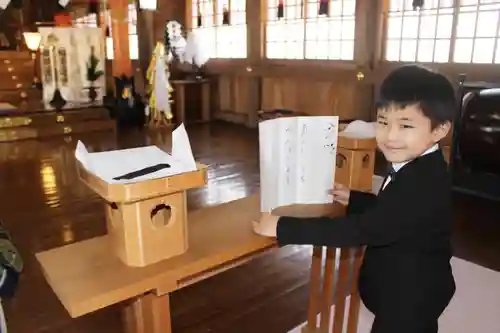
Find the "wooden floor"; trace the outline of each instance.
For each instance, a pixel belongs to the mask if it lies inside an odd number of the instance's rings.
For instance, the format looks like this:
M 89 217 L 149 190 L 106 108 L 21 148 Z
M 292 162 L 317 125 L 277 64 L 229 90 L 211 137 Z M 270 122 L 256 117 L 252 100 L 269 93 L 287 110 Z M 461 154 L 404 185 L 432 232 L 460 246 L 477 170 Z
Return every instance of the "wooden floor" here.
M 168 149 L 170 143 L 166 134 L 150 134 L 137 132 L 121 133 L 119 137 L 103 134 L 96 134 L 80 137 L 55 139 L 42 142 L 28 141 L 0 145 L 0 193 L 2 200 L 0 217 L 8 228 L 25 261 L 25 269 L 16 298 L 4 302 L 10 333 L 122 333 L 120 305 L 74 320 L 69 317 L 46 283 L 33 253 L 106 233 L 104 213 L 101 200 L 77 180 L 73 155 L 77 140 L 82 139 L 91 150 L 96 151 L 155 144 Z M 283 333 L 306 320 L 307 288 L 310 260 L 310 247 L 287 247 L 235 269 L 174 293 L 172 299 L 174 333 L 199 333 L 203 332 L 226 333 Z M 259 188 L 257 131 L 225 123 L 215 123 L 211 125 L 198 125 L 188 128 L 195 157 L 203 163 L 210 165 L 208 186 L 189 193 L 189 209 L 217 204 L 241 198 L 253 193 Z M 500 271 L 500 206 L 480 200 L 456 196 L 456 228 L 454 243 L 457 256 Z

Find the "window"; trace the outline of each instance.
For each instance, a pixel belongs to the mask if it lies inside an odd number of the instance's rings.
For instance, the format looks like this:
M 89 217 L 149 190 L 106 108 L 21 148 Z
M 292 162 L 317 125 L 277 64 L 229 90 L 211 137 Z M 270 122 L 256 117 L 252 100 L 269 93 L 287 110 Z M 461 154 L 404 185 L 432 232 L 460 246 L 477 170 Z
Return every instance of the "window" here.
M 413 0 L 391 0 L 389 10 L 387 22 L 387 37 L 385 58 L 390 61 L 429 62 L 449 62 L 450 48 L 452 37 L 454 5 L 454 0 L 428 0 L 424 2 L 424 7 L 420 9 L 413 9 Z
M 136 9 L 135 4 L 129 4 L 128 7 L 129 37 L 129 41 L 130 57 L 133 61 L 138 59 L 138 46 L 137 23 L 137 13 Z M 93 13 L 74 19 L 74 27 L 98 27 L 97 22 L 97 15 Z M 107 59 L 113 59 L 113 41 L 111 31 L 111 19 L 109 11 L 106 11 L 106 17 L 105 22 L 108 26 L 109 36 L 106 37 L 106 55 Z
M 247 35 L 246 12 L 246 0 L 192 0 L 192 29 L 197 31 L 203 35 L 201 39 L 208 50 L 210 58 L 247 58 Z
M 353 60 L 354 54 L 355 24 L 355 16 L 356 0 L 269 0 L 267 11 L 266 38 L 266 57 L 272 59 L 318 59 L 341 60 Z
M 500 32 L 499 18 L 500 12 L 500 1 L 490 0 L 461 0 L 458 10 L 456 36 L 455 45 L 453 55 L 453 61 L 461 63 L 500 63 L 500 42 L 499 44 Z
M 500 63 L 500 0 L 426 0 L 422 9 L 414 9 L 412 5 L 413 0 L 391 0 L 387 20 L 387 35 L 385 51 L 385 58 L 389 61 L 447 62 L 468 63 Z
M 136 8 L 135 3 L 128 4 L 128 25 L 129 41 L 130 59 L 135 60 L 139 59 L 138 33 L 137 32 L 137 12 Z M 112 31 L 111 16 L 108 10 L 107 17 L 105 21 L 108 27 L 109 35 L 106 39 L 106 53 L 108 59 L 113 59 L 114 52 L 113 47 Z

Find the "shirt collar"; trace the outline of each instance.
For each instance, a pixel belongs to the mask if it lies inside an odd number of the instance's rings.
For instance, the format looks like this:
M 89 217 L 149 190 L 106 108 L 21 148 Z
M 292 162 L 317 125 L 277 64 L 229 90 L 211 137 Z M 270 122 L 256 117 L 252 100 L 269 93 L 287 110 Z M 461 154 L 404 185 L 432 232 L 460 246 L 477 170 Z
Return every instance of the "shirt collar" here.
M 405 161 L 407 162 L 393 163 L 392 166 L 395 172 L 399 171 L 400 169 L 410 161 Z M 439 145 L 437 144 L 435 144 L 424 152 L 421 156 L 437 151 L 439 149 Z

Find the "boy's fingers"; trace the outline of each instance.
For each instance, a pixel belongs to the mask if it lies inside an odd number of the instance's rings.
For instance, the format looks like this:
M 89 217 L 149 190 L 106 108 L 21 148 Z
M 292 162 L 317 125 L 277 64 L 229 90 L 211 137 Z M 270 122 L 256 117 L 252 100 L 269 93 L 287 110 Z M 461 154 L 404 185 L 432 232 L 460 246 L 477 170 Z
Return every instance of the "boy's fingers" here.
M 260 223 L 256 221 L 252 221 L 253 230 L 257 233 L 259 233 L 260 229 Z

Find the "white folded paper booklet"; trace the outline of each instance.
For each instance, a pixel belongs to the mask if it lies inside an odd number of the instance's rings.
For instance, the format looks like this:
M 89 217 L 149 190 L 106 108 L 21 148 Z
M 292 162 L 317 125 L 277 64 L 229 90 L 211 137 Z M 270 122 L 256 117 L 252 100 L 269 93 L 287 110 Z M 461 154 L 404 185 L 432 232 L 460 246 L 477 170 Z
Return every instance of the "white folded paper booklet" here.
M 294 204 L 320 204 L 333 202 L 333 197 L 327 193 L 333 188 L 334 181 L 339 120 L 337 116 L 308 116 L 304 117 L 287 117 L 264 121 L 259 123 L 260 171 L 261 203 L 261 212 L 269 212 L 278 207 Z
M 183 124 L 172 132 L 172 154 L 167 153 L 156 146 L 150 146 L 112 151 L 89 153 L 84 145 L 80 140 L 77 144 L 75 155 L 76 159 L 90 172 L 96 175 L 107 183 L 134 183 L 142 181 L 167 177 L 183 173 L 197 170 L 196 163 L 191 148 L 187 133 Z M 161 169 L 157 171 L 130 179 L 115 180 L 114 178 L 158 164 L 169 164 L 170 167 Z

